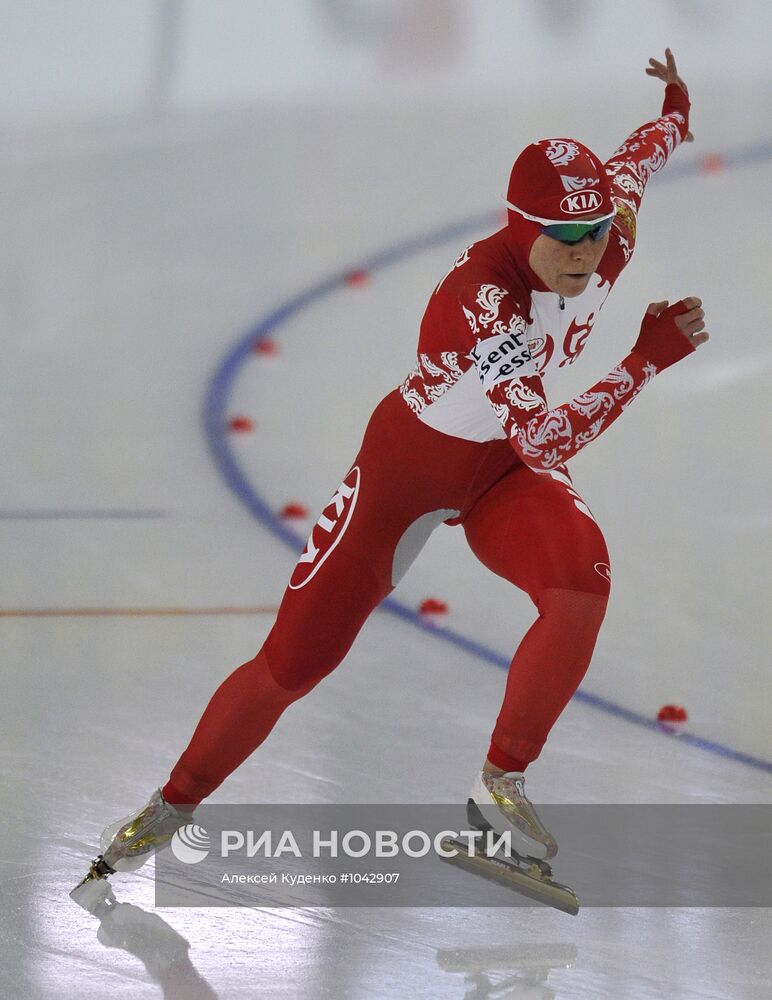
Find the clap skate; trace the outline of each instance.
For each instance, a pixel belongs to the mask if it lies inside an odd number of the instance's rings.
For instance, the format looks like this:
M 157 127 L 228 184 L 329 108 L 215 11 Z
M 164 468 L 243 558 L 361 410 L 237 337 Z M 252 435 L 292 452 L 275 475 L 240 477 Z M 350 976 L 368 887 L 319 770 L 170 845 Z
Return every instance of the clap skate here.
M 557 843 L 541 822 L 524 789 L 525 778 L 521 772 L 510 772 L 498 775 L 481 772 L 470 793 L 467 803 L 467 820 L 470 829 L 484 833 L 473 850 L 468 841 L 452 838 L 443 838 L 442 848 L 457 851 L 457 856 L 445 860 L 485 878 L 507 886 L 533 899 L 574 915 L 578 913 L 578 900 L 572 889 L 553 880 L 551 866 L 547 862 L 557 854 Z M 486 845 L 493 845 L 500 835 L 508 832 L 510 836 L 511 850 L 503 846 L 487 854 Z
M 156 789 L 150 799 L 141 810 L 106 827 L 101 836 L 102 853 L 94 859 L 87 874 L 72 893 L 93 880 L 104 879 L 118 871 L 134 871 L 141 867 L 157 849 L 169 842 L 175 831 L 191 821 L 192 813 L 183 811 L 164 800 L 160 789 Z

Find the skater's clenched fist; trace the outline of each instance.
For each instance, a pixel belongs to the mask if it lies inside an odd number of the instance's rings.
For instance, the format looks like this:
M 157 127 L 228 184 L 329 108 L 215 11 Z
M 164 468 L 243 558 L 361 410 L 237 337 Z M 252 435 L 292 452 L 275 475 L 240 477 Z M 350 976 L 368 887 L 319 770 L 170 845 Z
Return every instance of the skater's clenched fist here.
M 696 297 L 689 297 L 670 305 L 667 300 L 651 303 L 646 310 L 638 338 L 632 350 L 661 371 L 685 357 L 710 338 L 705 328 L 704 313 L 701 300 Z
M 701 300 L 696 297 L 689 297 L 681 301 L 683 311 L 675 313 L 675 322 L 677 327 L 688 337 L 695 348 L 706 342 L 709 338 L 709 334 L 705 329 L 705 316 Z

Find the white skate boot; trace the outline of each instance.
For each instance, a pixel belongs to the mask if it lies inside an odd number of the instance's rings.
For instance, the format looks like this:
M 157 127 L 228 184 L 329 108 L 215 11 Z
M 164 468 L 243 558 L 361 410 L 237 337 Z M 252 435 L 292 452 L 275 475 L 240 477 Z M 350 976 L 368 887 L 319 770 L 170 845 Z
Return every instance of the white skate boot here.
M 547 831 L 525 793 L 525 775 L 521 772 L 509 772 L 502 774 L 493 774 L 482 771 L 478 775 L 468 797 L 467 814 L 470 825 L 477 829 L 485 830 L 492 829 L 497 833 L 510 829 L 513 849 L 522 857 L 543 860 L 552 858 L 557 854 L 558 846 L 553 836 Z
M 101 838 L 102 854 L 92 862 L 89 872 L 76 889 L 92 880 L 105 878 L 117 871 L 132 871 L 139 868 L 161 847 L 168 842 L 177 830 L 191 821 L 193 813 L 184 811 L 165 801 L 159 787 L 153 794 L 148 802 L 136 813 L 117 821 L 104 829 Z
M 578 901 L 572 889 L 553 880 L 549 861 L 557 852 L 557 843 L 541 821 L 525 793 L 524 776 L 521 772 L 509 772 L 497 775 L 480 772 L 467 799 L 467 822 L 471 829 L 486 832 L 493 830 L 496 835 L 510 832 L 512 852 L 501 847 L 493 854 L 487 854 L 485 849 L 471 851 L 465 839 L 448 837 L 442 839 L 442 848 L 456 853 L 442 858 L 449 863 L 503 885 L 531 898 L 573 915 L 578 913 Z

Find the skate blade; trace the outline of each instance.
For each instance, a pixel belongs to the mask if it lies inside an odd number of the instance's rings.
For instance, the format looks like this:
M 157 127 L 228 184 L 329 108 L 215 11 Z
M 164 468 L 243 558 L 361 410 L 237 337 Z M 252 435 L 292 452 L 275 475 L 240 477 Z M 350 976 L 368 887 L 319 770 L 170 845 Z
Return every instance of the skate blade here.
M 441 859 L 446 862 L 478 875 L 488 880 L 515 890 L 523 895 L 572 915 L 577 915 L 579 911 L 578 899 L 571 888 L 554 881 L 544 873 L 537 863 L 530 864 L 524 858 L 521 863 L 483 855 L 469 855 L 466 843 L 452 838 L 444 838 L 441 843 L 443 850 L 454 850 L 458 852 L 457 857 Z M 541 864 L 549 870 L 549 866 Z
M 86 875 L 69 894 L 74 899 L 78 902 L 76 894 L 79 894 L 84 887 L 94 882 L 98 882 L 106 879 L 110 875 L 115 874 L 115 870 L 105 862 L 102 855 L 92 861 L 91 865 Z

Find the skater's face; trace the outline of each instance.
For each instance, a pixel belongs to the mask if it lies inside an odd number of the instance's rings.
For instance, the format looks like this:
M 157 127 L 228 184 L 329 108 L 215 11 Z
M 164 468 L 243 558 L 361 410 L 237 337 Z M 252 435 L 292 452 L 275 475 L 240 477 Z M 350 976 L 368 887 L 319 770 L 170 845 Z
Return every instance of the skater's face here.
M 574 297 L 581 294 L 586 288 L 590 278 L 596 269 L 608 244 L 609 234 L 594 242 L 589 235 L 578 242 L 570 245 L 563 243 L 544 234 L 540 234 L 532 245 L 529 258 L 530 267 L 549 289 L 565 297 Z

